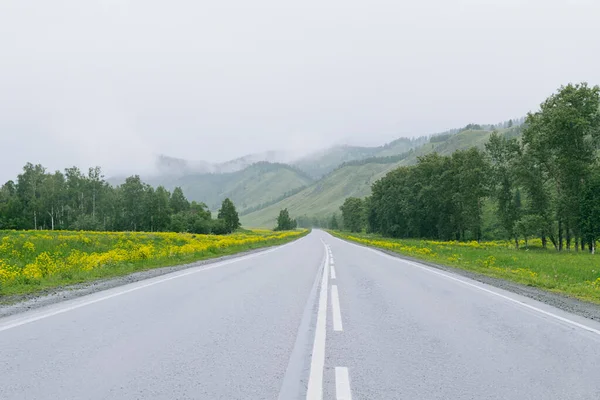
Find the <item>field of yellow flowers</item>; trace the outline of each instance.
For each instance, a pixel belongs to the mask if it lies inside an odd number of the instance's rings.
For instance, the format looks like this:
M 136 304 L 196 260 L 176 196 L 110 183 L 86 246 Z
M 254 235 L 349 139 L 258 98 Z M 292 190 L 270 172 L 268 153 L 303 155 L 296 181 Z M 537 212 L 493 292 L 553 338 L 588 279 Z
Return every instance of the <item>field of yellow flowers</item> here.
M 585 300 L 600 303 L 600 255 L 592 255 L 587 252 L 557 252 L 553 249 L 543 249 L 540 241 L 530 240 L 526 249 L 523 245 L 519 250 L 514 248 L 514 243 L 506 241 L 473 242 L 447 242 L 427 240 L 403 239 L 392 239 L 374 235 L 349 233 L 332 231 L 335 236 L 362 244 L 387 250 L 442 265 L 450 266 L 547 290 L 565 294 Z
M 180 264 L 234 253 L 246 250 L 288 242 L 307 233 L 303 231 L 274 232 L 265 230 L 255 230 L 223 236 L 175 233 L 109 232 L 37 231 L 0 231 L 0 296 L 35 292 L 43 289 L 107 277 L 118 276 L 145 269 Z

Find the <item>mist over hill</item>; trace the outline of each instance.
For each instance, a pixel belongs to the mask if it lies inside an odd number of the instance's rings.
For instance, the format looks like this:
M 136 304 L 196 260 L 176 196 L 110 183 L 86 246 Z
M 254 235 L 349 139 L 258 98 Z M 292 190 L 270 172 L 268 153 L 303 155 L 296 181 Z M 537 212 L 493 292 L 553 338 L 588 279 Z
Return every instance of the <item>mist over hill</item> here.
M 476 147 L 482 149 L 494 130 L 507 137 L 519 137 L 521 130 L 522 118 L 515 122 L 498 124 L 481 126 L 476 124 L 470 124 L 463 128 L 413 140 L 417 145 L 403 152 L 399 152 L 404 146 L 383 146 L 383 150 L 371 153 L 367 156 L 362 158 L 355 158 L 340 164 L 332 171 L 297 193 L 265 207 L 242 216 L 242 223 L 248 226 L 269 227 L 274 224 L 279 210 L 287 208 L 294 217 L 304 216 L 309 217 L 327 217 L 337 212 L 347 197 L 363 197 L 370 194 L 371 186 L 374 182 L 383 177 L 389 172 L 401 166 L 416 164 L 418 157 L 435 152 L 444 155 L 449 155 L 456 151 Z M 395 147 L 398 151 L 388 151 Z

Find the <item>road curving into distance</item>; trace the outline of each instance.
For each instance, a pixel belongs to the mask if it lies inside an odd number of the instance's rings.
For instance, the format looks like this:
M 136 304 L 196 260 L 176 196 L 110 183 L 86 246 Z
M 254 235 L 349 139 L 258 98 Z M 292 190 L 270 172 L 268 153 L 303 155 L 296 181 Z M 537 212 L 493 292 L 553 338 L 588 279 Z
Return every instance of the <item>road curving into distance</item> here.
M 310 235 L 289 244 L 253 254 L 183 270 L 0 319 L 0 399 L 405 399 L 600 399 L 600 324 L 541 303 L 446 271 L 442 271 L 340 240 L 322 231 L 313 231 Z

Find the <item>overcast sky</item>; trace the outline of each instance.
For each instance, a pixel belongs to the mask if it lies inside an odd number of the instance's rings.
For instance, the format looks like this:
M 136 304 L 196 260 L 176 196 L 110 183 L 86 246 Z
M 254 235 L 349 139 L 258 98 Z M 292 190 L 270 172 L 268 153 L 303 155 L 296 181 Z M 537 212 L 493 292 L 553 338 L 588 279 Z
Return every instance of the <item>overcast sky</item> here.
M 304 0 L 300 1 L 266 0 L 171 1 L 140 0 L 0 0 L 0 181 L 14 178 L 26 161 L 41 163 L 54 170 L 76 164 L 84 168 L 99 163 L 109 174 L 124 171 L 138 172 L 151 165 L 153 156 L 161 153 L 184 158 L 220 161 L 267 149 L 312 149 L 340 143 L 377 145 L 401 136 L 420 136 L 462 126 L 470 122 L 491 123 L 526 114 L 561 85 L 572 82 L 600 83 L 600 0 L 412 0 Z

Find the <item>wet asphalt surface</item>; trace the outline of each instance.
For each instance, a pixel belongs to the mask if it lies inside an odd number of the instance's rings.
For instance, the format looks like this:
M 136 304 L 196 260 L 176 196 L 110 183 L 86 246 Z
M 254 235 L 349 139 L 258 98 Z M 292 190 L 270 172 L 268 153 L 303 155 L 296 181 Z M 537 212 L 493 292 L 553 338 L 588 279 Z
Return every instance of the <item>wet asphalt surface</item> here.
M 521 295 L 447 271 L 431 268 L 336 239 L 318 230 L 304 238 L 284 246 L 216 262 L 199 265 L 21 312 L 0 319 L 0 399 L 304 399 L 310 384 L 326 399 L 339 399 L 351 392 L 352 399 L 600 399 L 600 323 Z M 327 307 L 318 307 L 324 293 Z M 321 381 L 309 382 L 313 375 L 322 377 Z M 325 354 L 313 353 L 321 344 Z

